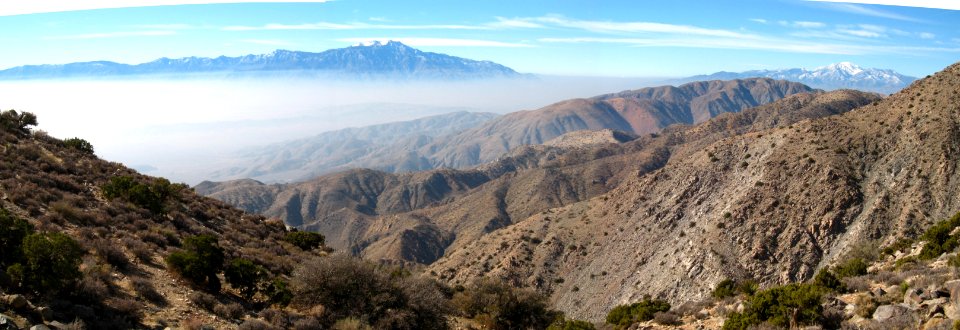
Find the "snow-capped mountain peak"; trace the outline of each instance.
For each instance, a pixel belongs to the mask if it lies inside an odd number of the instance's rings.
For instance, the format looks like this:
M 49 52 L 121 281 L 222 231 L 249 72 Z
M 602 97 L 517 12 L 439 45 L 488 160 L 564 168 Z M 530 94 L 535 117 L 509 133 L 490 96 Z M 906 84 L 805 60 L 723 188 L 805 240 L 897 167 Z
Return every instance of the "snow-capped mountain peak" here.
M 813 71 L 823 71 L 835 73 L 845 73 L 849 75 L 856 75 L 861 73 L 865 71 L 863 68 L 851 62 L 840 62 L 838 63 L 832 64 L 814 69 Z

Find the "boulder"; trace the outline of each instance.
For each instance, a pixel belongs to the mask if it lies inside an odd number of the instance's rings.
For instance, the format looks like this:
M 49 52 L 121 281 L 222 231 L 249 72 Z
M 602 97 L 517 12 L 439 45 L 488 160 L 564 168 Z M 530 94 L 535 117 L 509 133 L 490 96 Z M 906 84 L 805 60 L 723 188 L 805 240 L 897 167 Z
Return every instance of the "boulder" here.
M 871 293 L 873 297 L 877 298 L 881 297 L 887 293 L 887 291 L 882 288 L 878 288 L 871 289 L 870 293 Z
M 944 309 L 944 314 L 947 318 L 956 320 L 960 318 L 960 308 L 958 308 L 958 305 L 954 304 L 947 304 L 943 307 Z
M 913 307 L 921 303 L 924 299 L 920 296 L 924 293 L 919 289 L 909 289 L 904 293 L 903 302 L 904 304 Z
M 878 307 L 875 311 L 873 315 L 873 319 L 877 321 L 884 321 L 901 317 L 909 313 L 909 309 L 907 307 L 900 305 L 883 305 Z
M 41 324 L 37 324 L 39 325 L 35 325 L 29 328 L 29 330 L 51 330 L 50 328 L 45 325 Z
M 960 280 L 953 280 L 943 283 L 943 290 L 949 293 L 949 297 L 956 300 L 960 297 Z
M 19 328 L 12 318 L 6 315 L 2 314 L 0 314 L 0 330 L 19 330 Z
M 23 296 L 18 294 L 12 295 L 7 295 L 0 298 L 4 304 L 14 309 L 20 309 L 24 307 L 29 303 L 27 299 Z
M 923 329 L 942 329 L 949 328 L 948 324 L 949 325 L 953 324 L 941 317 L 939 318 L 931 318 L 923 325 Z
M 39 314 L 43 320 L 48 321 L 52 321 L 53 319 L 53 314 L 54 314 L 52 309 L 48 307 L 40 307 L 36 309 L 37 314 Z

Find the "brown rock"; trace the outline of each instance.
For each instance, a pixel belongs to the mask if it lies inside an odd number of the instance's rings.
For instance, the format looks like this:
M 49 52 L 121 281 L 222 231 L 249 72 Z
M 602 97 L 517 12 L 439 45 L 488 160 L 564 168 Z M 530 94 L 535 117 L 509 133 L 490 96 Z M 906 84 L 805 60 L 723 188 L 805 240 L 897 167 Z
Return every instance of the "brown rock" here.
M 4 303 L 14 309 L 20 309 L 24 307 L 29 303 L 27 299 L 21 295 L 17 294 L 12 295 L 8 295 L 3 297 L 2 299 Z

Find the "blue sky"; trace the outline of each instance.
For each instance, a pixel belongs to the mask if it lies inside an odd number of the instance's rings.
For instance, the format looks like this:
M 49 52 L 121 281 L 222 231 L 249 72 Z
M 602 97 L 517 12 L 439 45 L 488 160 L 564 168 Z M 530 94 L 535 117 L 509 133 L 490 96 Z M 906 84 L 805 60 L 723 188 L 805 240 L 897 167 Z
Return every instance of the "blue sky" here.
M 681 76 L 726 71 L 799 67 L 811 68 L 846 60 L 868 67 L 890 68 L 914 76 L 928 75 L 960 59 L 960 11 L 880 5 L 786 0 L 710 1 L 454 1 L 336 0 L 319 3 L 234 3 L 139 7 L 24 14 L 17 13 L 43 11 L 43 7 L 15 8 L 16 4 L 0 4 L 0 42 L 3 46 L 0 68 L 29 64 L 58 63 L 97 60 L 138 63 L 166 57 L 237 55 L 267 53 L 276 49 L 315 51 L 344 47 L 366 40 L 397 40 L 423 50 L 498 62 L 522 72 L 563 75 L 616 76 Z

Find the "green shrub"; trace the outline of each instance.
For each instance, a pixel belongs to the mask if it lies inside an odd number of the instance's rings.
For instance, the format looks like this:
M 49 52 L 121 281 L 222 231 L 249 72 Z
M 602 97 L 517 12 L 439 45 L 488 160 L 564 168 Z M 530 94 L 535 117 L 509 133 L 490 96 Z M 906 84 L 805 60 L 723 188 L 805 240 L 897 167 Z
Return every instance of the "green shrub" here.
M 109 183 L 105 184 L 102 188 L 104 194 L 108 199 L 121 198 L 140 207 L 147 209 L 156 214 L 164 214 L 164 204 L 183 189 L 183 185 L 179 184 L 172 184 L 167 180 L 163 178 L 156 178 L 149 184 L 139 182 L 130 176 L 118 176 L 111 178 Z
M 646 298 L 641 301 L 630 305 L 621 305 L 614 308 L 609 312 L 606 318 L 606 323 L 619 327 L 625 327 L 637 322 L 642 322 L 652 320 L 657 312 L 665 312 L 670 310 L 670 304 L 662 300 L 653 300 Z
M 23 239 L 33 232 L 33 227 L 28 222 L 13 215 L 3 208 L 0 208 L 0 252 L 0 271 L 11 265 L 22 261 L 22 247 Z
M 714 298 L 718 299 L 722 299 L 736 295 L 736 282 L 730 279 L 725 279 L 718 283 L 714 289 L 711 294 Z
M 941 221 L 929 228 L 920 238 L 926 242 L 919 256 L 920 260 L 926 260 L 938 257 L 942 254 L 954 250 L 958 245 L 958 237 L 950 235 L 954 228 L 960 226 L 960 212 L 949 219 Z
M 23 262 L 15 264 L 7 268 L 9 276 L 23 288 L 42 293 L 57 294 L 72 286 L 81 274 L 79 267 L 83 251 L 79 244 L 67 235 L 60 233 L 35 233 L 24 237 L 22 245 Z
M 827 289 L 839 292 L 845 291 L 845 286 L 834 273 L 825 268 L 819 271 L 816 275 L 814 279 L 814 284 Z
M 738 329 L 745 329 L 765 322 L 777 327 L 787 327 L 793 322 L 799 325 L 807 325 L 819 323 L 822 312 L 821 302 L 824 289 L 820 285 L 796 283 L 760 291 L 746 301 L 744 312 L 729 314 L 723 326 L 723 330 Z
M 171 253 L 166 259 L 167 262 L 172 269 L 187 279 L 210 290 L 215 292 L 220 290 L 220 283 L 217 275 L 222 267 L 224 262 L 224 250 L 218 245 L 217 240 L 214 236 L 206 234 L 202 234 L 197 236 L 187 237 L 183 243 L 183 250 Z
M 325 241 L 324 236 L 318 233 L 301 231 L 293 231 L 295 232 L 290 232 L 285 235 L 284 240 L 296 246 L 305 251 L 308 251 L 324 245 Z
M 76 138 L 70 138 L 63 141 L 64 146 L 68 148 L 74 149 L 82 153 L 89 154 L 94 154 L 94 149 L 93 145 L 89 142 L 83 139 L 75 137 Z
M 551 325 L 545 329 L 550 330 L 596 330 L 595 326 L 591 323 L 583 320 L 567 319 L 563 316 L 559 315 Z
M 848 277 L 859 276 L 867 274 L 867 270 L 868 266 L 864 259 L 860 258 L 852 258 L 834 267 L 833 273 L 840 279 Z
M 479 320 L 482 326 L 493 329 L 519 329 L 536 328 L 541 329 L 550 325 L 558 317 L 555 313 L 547 308 L 546 297 L 529 289 L 518 289 L 500 281 L 488 278 L 484 278 L 467 287 L 464 291 L 454 295 L 453 302 L 466 316 Z
M 267 273 L 266 269 L 261 266 L 255 264 L 251 261 L 246 259 L 238 258 L 233 260 L 224 268 L 224 275 L 228 284 L 237 289 L 245 298 L 249 299 L 255 295 L 260 284 L 266 279 Z
M 267 285 L 263 292 L 268 298 L 268 302 L 275 305 L 284 306 L 288 305 L 293 300 L 293 294 L 289 287 L 289 284 L 281 278 L 275 278 Z

